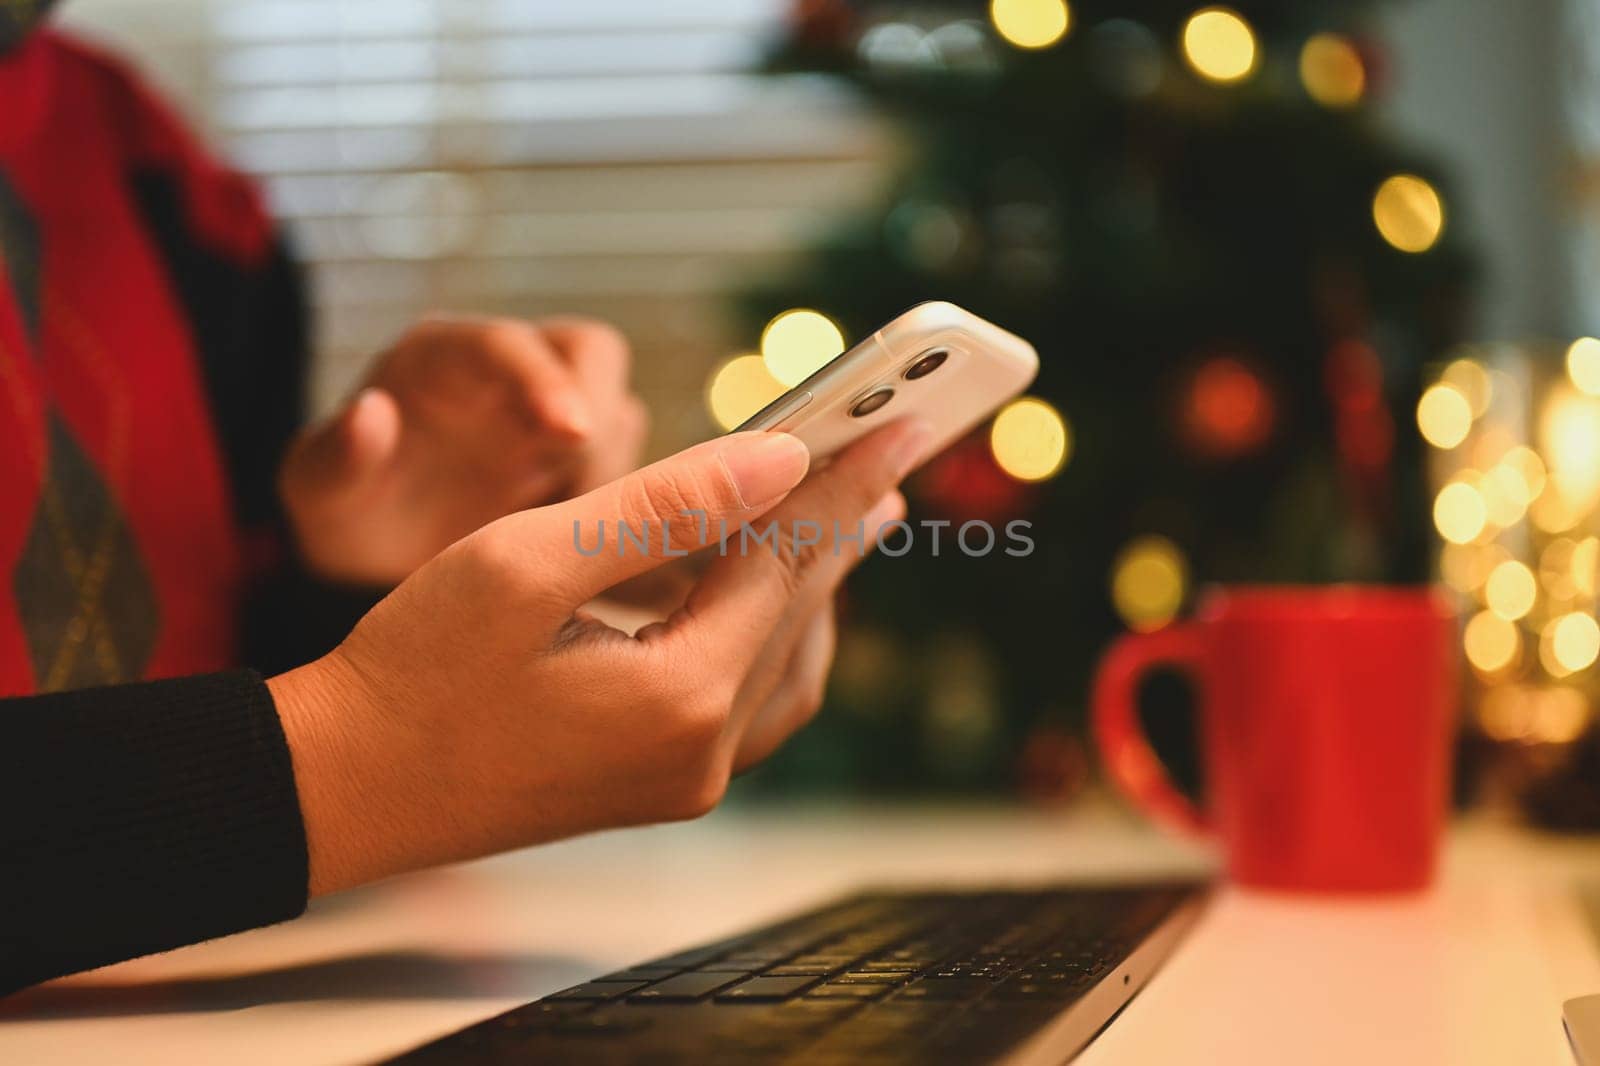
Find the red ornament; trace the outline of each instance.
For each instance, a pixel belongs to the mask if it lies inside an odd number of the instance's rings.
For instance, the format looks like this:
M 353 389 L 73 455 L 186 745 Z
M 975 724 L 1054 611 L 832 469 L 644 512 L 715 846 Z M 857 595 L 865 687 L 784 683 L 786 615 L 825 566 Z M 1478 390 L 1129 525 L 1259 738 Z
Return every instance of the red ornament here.
M 1212 458 L 1233 458 L 1256 451 L 1269 439 L 1275 423 L 1275 405 L 1272 395 L 1258 374 L 1239 359 L 1231 356 L 1216 356 L 1203 363 L 1192 377 L 1182 412 L 1183 433 L 1198 450 Z
M 958 522 L 981 520 L 994 522 L 1020 516 L 1030 510 L 1035 488 L 1011 478 L 994 462 L 985 433 L 975 433 L 955 444 L 934 460 L 914 479 L 910 491 L 940 516 Z
M 1336 444 L 1342 461 L 1355 472 L 1380 470 L 1386 467 L 1392 455 L 1394 436 L 1393 421 L 1383 400 L 1383 371 L 1376 351 L 1366 342 L 1351 338 L 1336 343 L 1329 352 L 1324 369 L 1324 379 L 1335 413 Z
M 819 48 L 835 48 L 844 46 L 854 34 L 857 12 L 844 0 L 796 0 L 791 17 L 794 40 L 805 46 Z

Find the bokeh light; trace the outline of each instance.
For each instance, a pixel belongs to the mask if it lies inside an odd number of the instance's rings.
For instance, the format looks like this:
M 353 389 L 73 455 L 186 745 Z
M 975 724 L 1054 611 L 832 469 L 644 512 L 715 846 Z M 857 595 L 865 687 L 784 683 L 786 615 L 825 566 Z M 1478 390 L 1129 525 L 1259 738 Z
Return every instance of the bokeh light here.
M 1471 406 L 1466 396 L 1451 384 L 1439 383 L 1425 390 L 1417 406 L 1416 417 L 1419 429 L 1427 443 L 1441 449 L 1452 449 L 1465 440 L 1470 431 L 1473 419 Z
M 1543 461 L 1533 449 L 1521 445 L 1510 448 L 1504 455 L 1500 465 L 1516 471 L 1524 487 L 1526 497 L 1530 502 L 1538 497 L 1545 487 L 1547 474 Z
M 1502 619 L 1512 621 L 1522 618 L 1532 610 L 1537 598 L 1537 583 L 1531 569 L 1521 561 L 1508 560 L 1497 566 L 1490 574 L 1485 586 L 1485 598 L 1490 611 Z
M 1071 27 L 1071 13 L 1069 5 L 1063 0 L 991 0 L 989 11 L 991 22 L 1002 38 L 1016 47 L 1031 50 L 1049 47 L 1063 38 Z
M 771 376 L 788 388 L 794 386 L 844 351 L 845 341 L 842 331 L 832 320 L 818 311 L 807 309 L 793 309 L 782 313 L 772 319 L 762 333 L 760 344 L 761 355 Z
M 714 420 L 724 430 L 733 429 L 783 393 L 786 388 L 772 376 L 761 356 L 747 353 L 727 360 L 713 372 L 706 392 L 707 405 Z
M 1573 582 L 1579 594 L 1589 597 L 1600 595 L 1600 537 L 1589 536 L 1574 547 L 1570 561 L 1570 568 Z
M 1162 536 L 1151 535 L 1138 538 L 1126 545 L 1113 564 L 1112 591 L 1113 604 L 1118 614 L 1130 628 L 1139 631 L 1149 631 L 1161 628 L 1172 621 L 1183 603 L 1188 583 L 1188 568 L 1184 555 L 1172 541 Z
M 1574 385 L 1586 394 L 1600 397 L 1600 340 L 1592 337 L 1582 337 L 1572 342 L 1566 353 L 1566 365 L 1568 374 Z
M 1459 544 L 1469 543 L 1482 532 L 1487 522 L 1487 510 L 1483 497 L 1474 486 L 1463 481 L 1456 481 L 1444 487 L 1435 498 L 1433 517 L 1437 529 L 1446 540 Z
M 1410 253 L 1421 253 L 1434 246 L 1442 234 L 1445 223 L 1443 203 L 1433 186 L 1418 176 L 1407 174 L 1396 174 L 1383 181 L 1375 193 L 1372 207 L 1373 219 L 1382 237 L 1396 249 Z
M 1475 669 L 1486 674 L 1494 674 L 1506 668 L 1517 658 L 1520 648 L 1520 637 L 1516 625 L 1485 610 L 1473 616 L 1466 625 L 1463 637 L 1463 646 L 1467 659 Z
M 1573 611 L 1553 620 L 1541 632 L 1540 657 L 1545 668 L 1552 676 L 1563 677 L 1593 665 L 1600 656 L 1600 626 L 1592 615 Z
M 1541 415 L 1539 427 L 1542 452 L 1548 463 L 1552 482 L 1557 483 L 1567 502 L 1579 512 L 1586 513 L 1600 503 L 1600 398 L 1583 395 L 1564 385 L 1554 390 Z
M 1301 79 L 1309 95 L 1320 104 L 1332 108 L 1344 108 L 1359 102 L 1365 89 L 1366 73 L 1359 51 L 1347 37 L 1333 33 L 1317 33 L 1310 37 L 1302 48 L 1299 65 Z
M 1440 376 L 1440 381 L 1453 387 L 1465 397 L 1469 404 L 1473 419 L 1481 417 L 1487 411 L 1493 395 L 1491 376 L 1482 364 L 1471 358 L 1459 358 L 1448 364 Z
M 1071 439 L 1069 427 L 1059 412 L 1046 401 L 1026 396 L 1009 404 L 995 417 L 990 434 L 990 445 L 995 461 L 1007 474 L 1021 481 L 1042 481 L 1054 475 L 1065 465 L 1070 455 Z
M 1533 497 L 1520 471 L 1511 465 L 1502 461 L 1489 470 L 1476 484 L 1483 499 L 1488 523 L 1501 528 L 1509 528 L 1522 520 Z
M 1218 6 L 1205 8 L 1196 12 L 1186 21 L 1182 35 L 1183 53 L 1190 66 L 1206 80 L 1221 83 L 1232 83 L 1248 77 L 1256 68 L 1259 52 L 1255 33 L 1247 21 L 1232 9 Z

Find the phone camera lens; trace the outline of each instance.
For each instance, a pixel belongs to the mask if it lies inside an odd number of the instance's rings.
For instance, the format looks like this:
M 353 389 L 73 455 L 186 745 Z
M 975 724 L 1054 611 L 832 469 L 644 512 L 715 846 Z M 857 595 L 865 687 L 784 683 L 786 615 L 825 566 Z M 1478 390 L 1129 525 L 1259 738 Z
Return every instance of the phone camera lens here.
M 949 355 L 948 350 L 940 348 L 927 352 L 904 372 L 903 377 L 908 380 L 915 380 L 928 375 L 943 365 Z
M 890 401 L 894 394 L 894 389 L 884 386 L 873 391 L 857 402 L 850 410 L 850 416 L 858 418 L 865 417 L 882 408 Z

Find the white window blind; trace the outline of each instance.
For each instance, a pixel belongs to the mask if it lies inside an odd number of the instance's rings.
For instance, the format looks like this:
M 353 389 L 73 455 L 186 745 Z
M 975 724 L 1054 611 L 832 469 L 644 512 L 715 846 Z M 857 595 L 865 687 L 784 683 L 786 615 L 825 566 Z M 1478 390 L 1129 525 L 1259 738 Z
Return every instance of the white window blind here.
M 815 79 L 765 77 L 751 72 L 790 4 L 782 0 L 66 0 L 63 20 L 133 56 L 235 162 L 262 178 L 310 268 L 318 325 L 317 404 L 325 408 L 348 389 L 366 360 L 417 315 L 435 309 L 526 315 L 579 311 L 615 321 L 634 340 L 639 383 L 658 414 L 655 449 L 674 447 L 707 431 L 699 397 L 710 365 L 750 338 L 733 335 L 725 312 L 733 285 L 782 261 L 829 215 L 875 188 L 887 139 L 835 87 Z

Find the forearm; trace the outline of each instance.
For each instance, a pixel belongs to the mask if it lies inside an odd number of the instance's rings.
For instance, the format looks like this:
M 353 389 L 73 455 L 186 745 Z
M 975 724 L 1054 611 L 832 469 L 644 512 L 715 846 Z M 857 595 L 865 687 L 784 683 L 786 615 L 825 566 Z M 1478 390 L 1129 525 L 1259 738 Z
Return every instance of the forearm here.
M 270 694 L 258 674 L 239 672 L 0 701 L 0 928 L 0 993 L 69 973 L 294 917 L 303 910 L 307 893 L 306 845 L 289 754 Z

